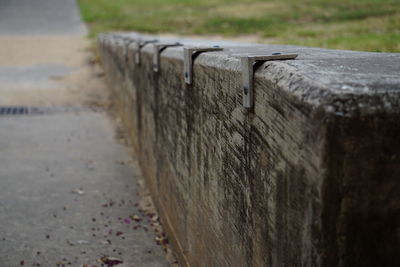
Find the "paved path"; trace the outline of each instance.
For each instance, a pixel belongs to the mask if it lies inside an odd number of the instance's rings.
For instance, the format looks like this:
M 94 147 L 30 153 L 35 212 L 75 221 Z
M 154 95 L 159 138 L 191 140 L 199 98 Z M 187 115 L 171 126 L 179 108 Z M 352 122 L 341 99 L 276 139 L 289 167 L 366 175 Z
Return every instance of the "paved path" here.
M 65 34 L 72 35 L 82 35 L 86 33 L 86 27 L 81 21 L 75 0 L 0 0 L 0 34 L 15 35 L 46 35 L 50 34 L 61 35 Z
M 0 267 L 31 266 L 114 266 L 100 263 L 112 257 L 124 261 L 116 267 L 130 266 L 139 267 L 168 266 L 162 246 L 156 245 L 155 229 L 161 233 L 157 217 L 149 204 L 149 197 L 143 197 L 143 189 L 139 188 L 140 172 L 125 146 L 120 143 L 112 122 L 103 110 L 107 103 L 107 93 L 104 87 L 103 73 L 86 49 L 88 44 L 84 37 L 85 27 L 80 21 L 74 0 L 0 0 L 0 105 Z M 29 114 L 1 114 L 5 107 L 32 107 Z M 26 113 L 29 109 L 9 109 Z

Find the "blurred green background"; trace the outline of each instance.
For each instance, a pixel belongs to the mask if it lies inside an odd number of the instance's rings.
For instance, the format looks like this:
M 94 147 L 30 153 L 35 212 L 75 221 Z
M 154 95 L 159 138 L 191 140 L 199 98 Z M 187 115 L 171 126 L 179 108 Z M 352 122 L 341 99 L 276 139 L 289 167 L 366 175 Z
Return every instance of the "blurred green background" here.
M 257 0 L 78 0 L 84 20 L 89 24 L 92 38 L 101 32 L 116 31 L 135 31 L 158 34 L 163 33 L 183 35 L 203 35 L 211 38 L 217 36 L 239 39 L 246 41 L 257 41 L 262 43 L 289 44 L 341 49 L 394 52 L 400 52 L 400 0 L 267 0 L 263 1 Z

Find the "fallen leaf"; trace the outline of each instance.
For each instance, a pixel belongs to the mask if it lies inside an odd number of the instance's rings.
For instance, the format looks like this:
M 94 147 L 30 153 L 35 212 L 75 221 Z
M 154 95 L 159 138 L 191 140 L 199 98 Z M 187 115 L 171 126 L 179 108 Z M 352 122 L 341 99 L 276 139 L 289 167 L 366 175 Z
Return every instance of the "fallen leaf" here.
M 104 256 L 100 258 L 100 261 L 105 264 L 108 266 L 106 267 L 110 267 L 123 263 L 123 260 L 120 259 L 115 257 Z
M 137 215 L 132 215 L 134 216 L 130 216 L 131 219 L 136 221 L 137 222 L 138 222 L 142 221 L 142 218 L 141 217 Z
M 77 189 L 72 190 L 72 193 L 80 195 L 82 195 L 86 192 L 80 188 L 75 188 Z

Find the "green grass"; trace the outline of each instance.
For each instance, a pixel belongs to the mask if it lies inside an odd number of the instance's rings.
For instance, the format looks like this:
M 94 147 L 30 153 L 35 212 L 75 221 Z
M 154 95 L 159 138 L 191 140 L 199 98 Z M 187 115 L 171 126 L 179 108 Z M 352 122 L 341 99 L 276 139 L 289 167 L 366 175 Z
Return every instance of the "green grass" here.
M 341 49 L 394 52 L 400 52 L 400 0 L 251 0 L 83 0 L 78 0 L 84 20 L 89 24 L 92 37 L 101 32 L 116 31 L 137 31 L 149 33 L 168 33 L 188 35 L 221 35 L 228 38 L 255 38 L 262 42 L 269 43 L 290 44 Z

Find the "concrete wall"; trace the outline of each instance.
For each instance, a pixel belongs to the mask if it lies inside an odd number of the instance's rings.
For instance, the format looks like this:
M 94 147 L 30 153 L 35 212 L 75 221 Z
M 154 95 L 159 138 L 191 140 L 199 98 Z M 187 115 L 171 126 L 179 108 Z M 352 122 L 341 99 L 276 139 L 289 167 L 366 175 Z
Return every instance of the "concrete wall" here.
M 201 53 L 194 61 L 194 82 L 190 85 L 185 84 L 183 77 L 183 47 L 169 47 L 161 53 L 161 70 L 158 74 L 152 70 L 153 46 L 147 45 L 142 48 L 142 62 L 138 66 L 134 62 L 132 41 L 137 38 L 150 39 L 155 37 L 120 33 L 99 36 L 99 45 L 104 65 L 120 113 L 130 134 L 148 183 L 183 264 L 194 266 L 396 266 L 400 265 L 400 127 L 399 119 L 400 55 L 330 50 L 289 46 L 239 44 L 227 42 L 203 42 L 178 39 L 186 46 L 218 44 L 226 49 L 221 52 Z M 255 105 L 251 110 L 242 107 L 242 79 L 237 54 L 270 54 L 274 52 L 291 52 L 300 54 L 296 60 L 267 62 L 260 66 L 255 75 Z

